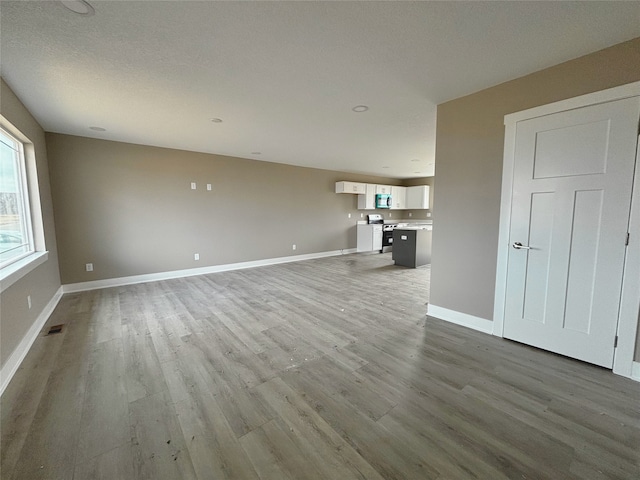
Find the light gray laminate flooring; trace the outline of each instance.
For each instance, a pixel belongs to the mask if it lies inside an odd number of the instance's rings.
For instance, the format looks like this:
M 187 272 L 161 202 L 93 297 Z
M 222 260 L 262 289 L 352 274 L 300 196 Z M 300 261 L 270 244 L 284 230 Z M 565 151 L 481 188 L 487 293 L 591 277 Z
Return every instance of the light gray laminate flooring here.
M 640 479 L 640 385 L 593 366 L 426 317 L 430 268 L 409 269 L 392 265 L 390 254 L 350 255 L 65 295 L 47 324 L 66 324 L 61 334 L 39 337 L 1 399 L 2 433 L 0 448 L 2 479 L 84 480 L 89 479 L 339 479 Z

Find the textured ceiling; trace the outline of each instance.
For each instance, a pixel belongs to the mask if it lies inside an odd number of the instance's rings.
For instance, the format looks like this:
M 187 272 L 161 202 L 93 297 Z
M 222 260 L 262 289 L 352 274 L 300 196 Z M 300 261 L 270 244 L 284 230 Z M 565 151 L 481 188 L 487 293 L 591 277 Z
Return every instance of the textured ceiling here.
M 2 76 L 47 131 L 336 170 L 405 178 L 433 175 L 436 104 L 640 36 L 640 2 L 281 2 L 91 1 L 96 15 L 85 17 L 74 14 L 55 1 L 0 1 Z M 368 105 L 368 112 L 353 113 L 355 105 Z M 90 130 L 91 125 L 107 129 L 104 133 Z

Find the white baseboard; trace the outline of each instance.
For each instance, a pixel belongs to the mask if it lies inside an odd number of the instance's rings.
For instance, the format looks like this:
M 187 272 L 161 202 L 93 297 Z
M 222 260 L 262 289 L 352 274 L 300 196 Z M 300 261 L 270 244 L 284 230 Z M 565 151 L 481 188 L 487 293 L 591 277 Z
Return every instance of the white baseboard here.
M 427 311 L 427 315 L 456 324 L 470 328 L 488 334 L 492 334 L 493 328 L 493 322 L 489 320 L 440 307 L 429 303 Z M 633 362 L 630 377 L 633 380 L 640 382 L 640 362 Z
M 429 303 L 427 310 L 427 315 L 476 330 L 488 334 L 492 334 L 493 328 L 493 321 L 471 315 L 430 304 Z
M 135 284 L 193 276 L 271 265 L 285 263 L 356 253 L 356 248 L 347 249 L 291 256 L 228 264 L 156 273 L 114 278 L 63 285 L 63 293 L 69 293 Z
M 0 370 L 0 396 L 2 394 L 22 362 L 36 339 L 60 300 L 63 294 L 63 289 L 61 286 L 40 313 L 37 318 L 14 351 Z

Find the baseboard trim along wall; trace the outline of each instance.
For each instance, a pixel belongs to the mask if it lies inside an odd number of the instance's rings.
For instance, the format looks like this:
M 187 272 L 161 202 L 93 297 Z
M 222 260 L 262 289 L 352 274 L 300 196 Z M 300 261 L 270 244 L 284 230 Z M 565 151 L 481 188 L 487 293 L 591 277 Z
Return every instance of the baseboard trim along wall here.
M 243 262 L 180 270 L 107 279 L 63 285 L 63 293 L 71 293 L 113 287 L 193 276 L 272 265 L 348 254 L 356 253 L 356 248 L 298 255 Z
M 18 369 L 33 344 L 63 295 L 63 288 L 59 287 L 55 294 L 40 313 L 36 320 L 27 332 L 20 343 L 7 360 L 5 364 L 0 371 L 0 395 L 2 395 L 5 389 Z
M 427 310 L 427 315 L 476 330 L 488 334 L 492 334 L 493 328 L 493 321 L 471 315 L 456 311 L 437 306 L 438 305 L 429 304 Z
M 427 310 L 427 315 L 446 321 L 473 329 L 484 333 L 491 334 L 493 333 L 493 322 L 489 320 L 441 307 L 435 305 L 429 304 Z M 640 382 L 640 362 L 633 361 L 630 379 Z

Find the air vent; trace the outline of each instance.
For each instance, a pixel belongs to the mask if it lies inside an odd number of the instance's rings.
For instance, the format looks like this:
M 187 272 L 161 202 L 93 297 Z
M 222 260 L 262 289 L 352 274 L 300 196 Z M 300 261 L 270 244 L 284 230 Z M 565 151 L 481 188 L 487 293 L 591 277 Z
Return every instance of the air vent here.
M 61 324 L 59 325 L 55 325 L 50 327 L 46 334 L 47 335 L 51 335 L 61 333 L 63 329 L 64 325 L 65 324 Z

